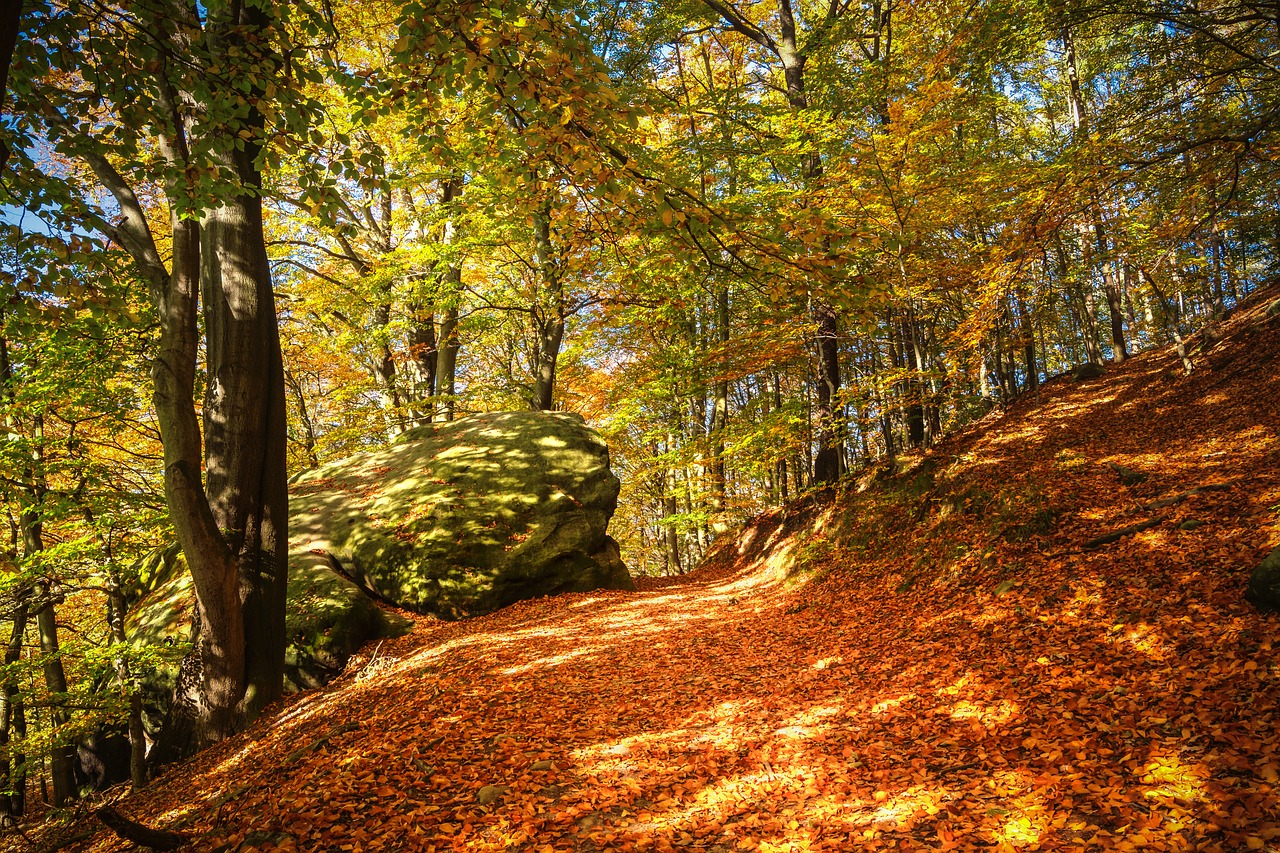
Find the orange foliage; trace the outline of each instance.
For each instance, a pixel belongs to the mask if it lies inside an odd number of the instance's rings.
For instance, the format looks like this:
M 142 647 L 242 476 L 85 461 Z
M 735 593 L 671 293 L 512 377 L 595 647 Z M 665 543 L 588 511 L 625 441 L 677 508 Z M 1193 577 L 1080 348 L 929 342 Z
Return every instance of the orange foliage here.
M 1274 654 L 1279 619 L 1253 610 L 1240 596 L 1248 570 L 1280 537 L 1274 506 L 1280 503 L 1280 379 L 1272 368 L 1280 346 L 1260 309 L 1234 317 L 1230 336 L 1205 354 L 1205 369 L 1185 378 L 1168 352 L 1140 356 L 1092 383 L 1059 382 L 935 450 L 932 486 L 918 495 L 892 487 L 849 488 L 758 519 L 692 577 L 642 581 L 642 592 L 577 594 L 533 601 L 463 624 L 420 620 L 412 635 L 365 651 L 332 686 L 296 696 L 272 716 L 120 803 L 133 816 L 198 834 L 199 850 L 759 850 L 1264 850 L 1280 844 L 1280 703 Z M 1163 497 L 1206 483 L 1230 484 L 1168 506 L 1165 524 L 1088 552 L 1082 541 L 1125 525 Z M 1121 487 L 1107 461 L 1148 473 L 1141 484 Z M 104 831 L 73 850 L 125 850 Z M 1024 527 L 1041 507 L 1057 522 Z M 798 570 L 812 573 L 807 585 L 786 583 Z

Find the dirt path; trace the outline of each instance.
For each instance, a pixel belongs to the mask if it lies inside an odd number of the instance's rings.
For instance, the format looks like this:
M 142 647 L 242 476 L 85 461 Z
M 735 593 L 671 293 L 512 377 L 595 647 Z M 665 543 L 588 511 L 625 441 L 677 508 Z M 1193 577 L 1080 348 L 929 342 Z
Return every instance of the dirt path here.
M 294 701 L 275 723 L 216 749 L 126 805 L 157 823 L 205 833 L 192 850 L 734 850 L 1023 848 L 1030 849 L 1193 849 L 1214 837 L 1224 851 L 1271 843 L 1277 832 L 1275 696 L 1264 702 L 1270 645 L 1202 598 L 1185 605 L 1219 625 L 1218 647 L 1207 650 L 1139 621 L 1100 632 L 1087 581 L 1073 600 L 1029 611 L 1024 600 L 988 597 L 978 607 L 912 614 L 887 602 L 806 598 L 803 611 L 786 585 L 722 576 L 634 594 L 576 595 L 530 603 L 466 625 L 421 624 L 413 635 L 381 646 L 343 681 Z M 93 850 L 128 849 L 102 835 Z

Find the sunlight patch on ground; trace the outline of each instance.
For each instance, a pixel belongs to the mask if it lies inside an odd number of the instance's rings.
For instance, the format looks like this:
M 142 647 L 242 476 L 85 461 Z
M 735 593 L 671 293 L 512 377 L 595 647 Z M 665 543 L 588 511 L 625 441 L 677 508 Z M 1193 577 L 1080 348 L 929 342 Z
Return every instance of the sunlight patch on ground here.
M 1163 660 L 1168 656 L 1169 651 L 1167 642 L 1156 629 L 1146 623 L 1131 626 L 1120 635 L 1107 638 L 1113 643 L 1122 643 L 1127 647 L 1158 660 Z M 1122 629 L 1124 626 L 1114 626 Z
M 976 703 L 966 700 L 962 700 L 952 707 L 950 715 L 953 719 L 976 721 L 988 727 L 1004 724 L 1014 718 L 1020 711 L 1018 704 L 1007 700 L 999 700 L 991 704 Z
M 913 693 L 907 693 L 897 697 L 883 700 L 871 706 L 870 712 L 875 715 L 878 715 L 894 709 L 904 703 L 914 700 L 917 696 Z
M 1144 797 L 1161 803 L 1168 807 L 1206 801 L 1205 782 L 1210 778 L 1211 772 L 1202 763 L 1184 764 L 1177 756 L 1168 755 L 1151 759 L 1136 774 L 1143 785 L 1147 786 Z
M 970 676 L 966 675 L 961 677 L 955 682 L 947 687 L 938 690 L 936 694 L 940 696 L 953 697 L 958 696 L 963 688 L 967 686 L 970 681 Z
M 593 647 L 587 646 L 583 646 L 559 654 L 536 659 L 522 664 L 498 670 L 500 674 L 508 676 L 516 676 L 539 670 L 550 670 L 586 655 L 593 654 L 598 650 Z

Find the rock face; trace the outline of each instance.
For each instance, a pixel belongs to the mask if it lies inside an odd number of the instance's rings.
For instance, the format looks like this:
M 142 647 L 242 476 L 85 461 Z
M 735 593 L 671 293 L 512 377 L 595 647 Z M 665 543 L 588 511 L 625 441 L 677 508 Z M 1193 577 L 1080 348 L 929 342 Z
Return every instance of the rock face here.
M 1280 610 L 1280 546 L 1271 552 L 1253 571 L 1246 592 L 1246 599 L 1261 609 Z
M 526 598 L 571 591 L 635 588 L 605 527 L 615 510 L 620 481 L 610 472 L 607 444 L 575 414 L 540 412 L 507 412 L 476 415 L 449 423 L 425 426 L 404 434 L 392 447 L 326 465 L 299 478 L 291 492 L 291 563 L 310 555 L 328 560 L 370 592 L 412 610 L 451 619 L 482 614 Z

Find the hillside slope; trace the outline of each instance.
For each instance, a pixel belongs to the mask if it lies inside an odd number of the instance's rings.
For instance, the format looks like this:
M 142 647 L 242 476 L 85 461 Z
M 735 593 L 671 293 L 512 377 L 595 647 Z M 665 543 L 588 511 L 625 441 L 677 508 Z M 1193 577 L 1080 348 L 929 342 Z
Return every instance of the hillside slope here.
M 196 850 L 622 850 L 1077 849 L 1280 850 L 1280 665 L 1273 656 L 1280 618 L 1255 611 L 1242 597 L 1249 571 L 1280 538 L 1280 324 L 1260 299 L 1224 326 L 1224 338 L 1198 355 L 1198 372 L 1184 377 L 1166 351 L 1142 355 L 1087 383 L 1059 380 L 947 441 L 903 474 L 868 479 L 756 520 L 697 572 L 680 580 L 642 583 L 642 591 L 566 595 L 522 604 L 461 624 L 419 621 L 412 634 L 364 651 L 335 684 L 299 695 L 269 719 L 117 804 L 130 817 L 192 834 Z M 34 842 L 48 845 L 98 828 L 86 819 L 27 831 Z M 99 830 L 66 849 L 125 850 L 132 847 Z M 1096 548 L 1084 547 L 1094 537 L 1154 519 L 1152 527 Z

